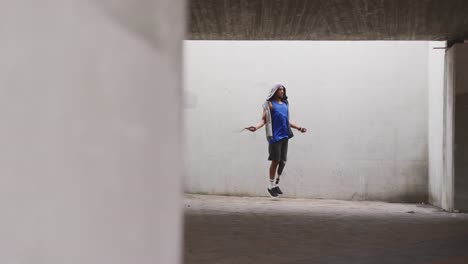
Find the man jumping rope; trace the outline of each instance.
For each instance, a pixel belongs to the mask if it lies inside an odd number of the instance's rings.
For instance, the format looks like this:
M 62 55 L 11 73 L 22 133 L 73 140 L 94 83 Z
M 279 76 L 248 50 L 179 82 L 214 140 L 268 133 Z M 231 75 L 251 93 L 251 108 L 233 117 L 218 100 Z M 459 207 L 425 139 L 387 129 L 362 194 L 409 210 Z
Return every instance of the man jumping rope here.
M 305 133 L 308 130 L 293 123 L 289 119 L 289 103 L 287 99 L 285 86 L 278 84 L 272 88 L 263 106 L 262 120 L 257 124 L 246 128 L 253 133 L 265 125 L 266 125 L 266 134 L 269 145 L 269 159 L 271 162 L 269 173 L 269 178 L 268 191 L 271 197 L 277 197 L 283 193 L 279 186 L 280 177 L 287 161 L 288 141 L 293 135 L 291 128 L 298 129 L 301 133 Z

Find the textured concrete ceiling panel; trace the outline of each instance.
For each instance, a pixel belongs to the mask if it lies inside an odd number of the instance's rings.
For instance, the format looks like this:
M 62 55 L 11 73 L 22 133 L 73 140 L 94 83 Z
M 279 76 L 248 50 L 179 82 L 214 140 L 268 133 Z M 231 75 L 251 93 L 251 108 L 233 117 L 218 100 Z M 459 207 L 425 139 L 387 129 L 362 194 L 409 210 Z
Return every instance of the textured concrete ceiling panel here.
M 468 0 L 190 0 L 190 22 L 188 39 L 201 40 L 342 40 L 455 40 L 468 38 Z

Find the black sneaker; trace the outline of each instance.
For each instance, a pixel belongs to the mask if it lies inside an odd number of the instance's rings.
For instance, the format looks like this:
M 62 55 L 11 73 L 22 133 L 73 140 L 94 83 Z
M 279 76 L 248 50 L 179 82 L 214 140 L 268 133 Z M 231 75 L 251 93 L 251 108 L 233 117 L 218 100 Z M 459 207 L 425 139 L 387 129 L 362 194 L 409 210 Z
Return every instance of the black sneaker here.
M 271 197 L 274 198 L 278 197 L 278 194 L 275 189 L 277 188 L 268 189 L 270 188 L 267 189 Z
M 275 190 L 276 193 L 280 195 L 284 194 L 283 193 L 279 187 L 280 186 L 277 186 L 272 189 Z

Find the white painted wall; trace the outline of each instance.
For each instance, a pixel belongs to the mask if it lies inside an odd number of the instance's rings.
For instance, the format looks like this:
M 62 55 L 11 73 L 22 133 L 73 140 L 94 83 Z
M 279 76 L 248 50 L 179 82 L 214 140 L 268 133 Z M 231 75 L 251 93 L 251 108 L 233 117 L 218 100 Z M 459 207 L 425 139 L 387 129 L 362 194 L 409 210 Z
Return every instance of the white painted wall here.
M 180 137 L 181 124 L 180 112 L 182 42 L 185 26 L 184 1 L 178 0 L 133 1 L 117 0 L 24 1 L 6 0 L 0 2 L 0 199 L 0 264 L 121 264 L 180 263 L 181 243 Z
M 361 199 L 395 201 L 426 201 L 428 189 L 427 165 L 428 95 L 428 42 L 325 42 L 261 41 L 255 42 L 185 41 L 185 86 L 186 92 L 185 113 L 185 188 L 186 192 L 240 195 L 265 195 L 268 175 L 267 144 L 263 129 L 254 134 L 240 131 L 244 127 L 259 121 L 261 113 L 261 104 L 272 84 L 283 81 L 290 99 L 291 120 L 309 129 L 308 134 L 298 135 L 290 141 L 288 163 L 282 183 L 286 196 L 341 199 Z
M 444 71 L 445 49 L 433 49 L 437 47 L 445 47 L 446 45 L 445 41 L 439 42 L 429 42 L 428 49 L 428 117 L 428 174 L 429 194 L 428 192 L 429 203 L 436 206 L 441 207 L 442 205 L 443 168 L 443 141 L 444 133 L 443 129 L 444 125 Z

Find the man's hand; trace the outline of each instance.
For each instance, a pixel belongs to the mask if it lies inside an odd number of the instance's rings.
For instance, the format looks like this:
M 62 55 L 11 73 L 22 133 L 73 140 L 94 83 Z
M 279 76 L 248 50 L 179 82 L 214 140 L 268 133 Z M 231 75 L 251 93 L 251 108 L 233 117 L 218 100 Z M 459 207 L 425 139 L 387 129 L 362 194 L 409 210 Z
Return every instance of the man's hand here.
M 258 129 L 254 126 L 252 126 L 244 128 L 252 132 L 254 132 Z
M 307 131 L 307 129 L 303 127 L 297 129 L 302 133 L 308 132 Z

